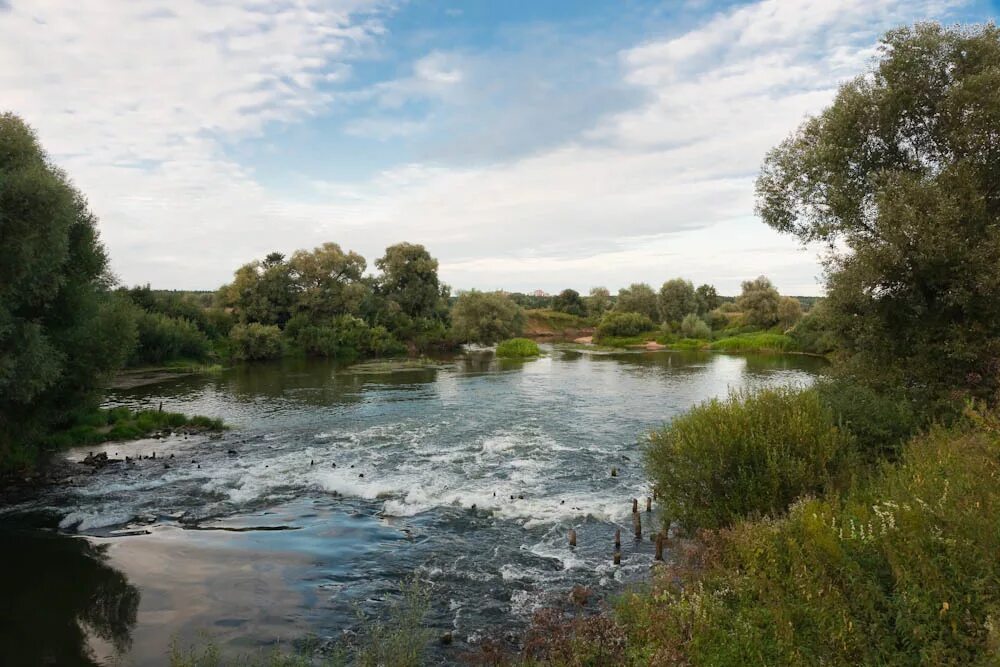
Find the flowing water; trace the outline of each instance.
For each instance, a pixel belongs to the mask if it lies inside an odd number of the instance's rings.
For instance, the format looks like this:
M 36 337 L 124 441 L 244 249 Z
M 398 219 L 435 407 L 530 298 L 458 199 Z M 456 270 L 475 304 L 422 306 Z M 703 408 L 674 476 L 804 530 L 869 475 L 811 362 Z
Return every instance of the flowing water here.
M 738 356 L 684 352 L 600 354 L 548 348 L 545 357 L 529 361 L 498 361 L 488 351 L 422 364 L 369 363 L 346 368 L 318 361 L 249 365 L 206 376 L 191 376 L 112 394 L 108 403 L 222 417 L 233 428 L 220 438 L 175 436 L 101 446 L 111 457 L 157 456 L 80 477 L 0 516 L 5 552 L 17 556 L 0 575 L 9 607 L 0 631 L 28 665 L 50 658 L 53 664 L 162 664 L 172 638 L 183 644 L 206 635 L 226 650 L 243 651 L 309 634 L 335 639 L 362 626 L 358 613 L 383 614 L 407 579 L 415 576 L 431 594 L 430 624 L 437 633 L 452 632 L 454 644 L 433 649 L 432 661 L 448 664 L 482 640 L 519 633 L 538 607 L 562 603 L 575 583 L 589 587 L 603 599 L 647 575 L 654 555 L 651 542 L 631 540 L 631 500 L 650 494 L 639 458 L 643 435 L 696 403 L 739 387 L 809 383 L 822 368 L 821 360 L 794 356 Z M 613 533 L 622 526 L 622 566 L 612 566 Z M 647 529 L 657 523 L 655 510 L 641 515 Z M 570 527 L 579 535 L 576 549 L 566 543 Z M 68 454 L 82 460 L 86 450 Z

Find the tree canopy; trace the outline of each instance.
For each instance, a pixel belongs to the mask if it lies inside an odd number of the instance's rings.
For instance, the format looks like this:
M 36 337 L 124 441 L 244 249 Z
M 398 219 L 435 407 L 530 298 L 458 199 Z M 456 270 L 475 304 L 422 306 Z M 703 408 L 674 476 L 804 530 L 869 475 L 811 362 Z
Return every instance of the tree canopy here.
M 681 278 L 677 278 L 663 283 L 658 296 L 658 306 L 661 321 L 679 325 L 686 315 L 698 312 L 698 303 L 694 287 L 691 282 Z
M 647 283 L 633 283 L 627 288 L 620 289 L 615 305 L 615 311 L 620 312 L 632 312 L 644 315 L 654 322 L 660 321 L 658 297 L 655 291 Z
M 831 107 L 808 121 L 769 154 L 757 183 L 758 211 L 766 223 L 805 242 L 818 241 L 828 245 L 826 313 L 844 347 L 849 372 L 874 385 L 899 384 L 914 396 L 933 400 L 963 394 L 995 399 L 1000 385 L 1000 133 L 1000 32 L 995 25 L 945 28 L 932 23 L 892 30 L 883 37 L 872 71 L 842 86 Z
M 522 309 L 506 295 L 500 292 L 485 292 L 472 290 L 460 293 L 451 311 L 452 325 L 455 336 L 459 341 L 486 344 L 491 344 L 521 335 L 524 324 L 524 315 Z

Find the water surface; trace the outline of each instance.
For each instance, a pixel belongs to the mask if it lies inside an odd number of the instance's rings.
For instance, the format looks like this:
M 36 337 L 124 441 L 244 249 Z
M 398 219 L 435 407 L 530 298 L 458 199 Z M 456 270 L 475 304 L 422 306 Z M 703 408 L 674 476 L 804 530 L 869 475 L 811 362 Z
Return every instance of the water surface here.
M 822 367 L 821 360 L 794 356 L 734 356 L 694 352 L 595 354 L 548 348 L 546 357 L 530 361 L 498 361 L 489 353 L 476 353 L 420 366 L 377 363 L 345 368 L 315 360 L 241 366 L 216 375 L 189 377 L 112 394 L 109 403 L 219 416 L 234 427 L 220 438 L 174 436 L 105 446 L 110 456 L 157 456 L 93 475 L 81 474 L 74 483 L 0 516 L 0 533 L 22 553 L 21 575 L 39 561 L 58 575 L 21 577 L 9 569 L 0 575 L 16 603 L 0 634 L 41 635 L 48 624 L 62 628 L 50 641 L 23 647 L 31 663 L 51 655 L 54 664 L 93 663 L 161 664 L 172 637 L 186 643 L 205 632 L 227 650 L 244 650 L 308 634 L 332 639 L 359 628 L 359 613 L 378 614 L 396 597 L 401 582 L 414 575 L 429 587 L 433 607 L 428 623 L 455 636 L 453 647 L 435 647 L 434 660 L 445 664 L 483 639 L 518 632 L 539 606 L 561 602 L 574 584 L 583 584 L 605 598 L 649 573 L 653 545 L 624 539 L 622 566 L 611 563 L 614 528 L 631 529 L 631 498 L 650 494 L 639 456 L 643 435 L 699 401 L 745 386 L 807 384 Z M 578 546 L 571 550 L 565 538 L 570 527 L 578 532 Z M 655 512 L 642 517 L 648 528 L 657 521 Z

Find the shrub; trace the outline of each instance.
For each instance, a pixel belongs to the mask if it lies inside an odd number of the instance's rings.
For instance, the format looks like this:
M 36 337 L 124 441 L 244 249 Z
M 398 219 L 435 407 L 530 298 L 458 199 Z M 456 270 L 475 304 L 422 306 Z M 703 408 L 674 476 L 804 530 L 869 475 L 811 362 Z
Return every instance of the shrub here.
M 785 388 L 738 392 L 723 400 L 715 399 L 698 406 L 651 435 L 644 452 L 648 471 L 661 495 L 664 515 L 688 529 L 721 527 L 743 517 L 782 514 L 792 501 L 803 495 L 843 487 L 850 478 L 850 467 L 855 459 L 854 442 L 850 436 L 836 427 L 832 411 L 823 404 L 817 391 Z
M 235 325 L 230 331 L 231 353 L 236 360 L 259 360 L 279 358 L 282 354 L 281 330 L 275 325 L 266 325 L 257 323 Z
M 684 317 L 681 323 L 681 332 L 686 338 L 701 339 L 709 339 L 711 336 L 711 330 L 708 324 L 695 313 L 690 313 Z
M 895 459 L 902 445 L 917 429 L 920 425 L 917 415 L 911 403 L 900 392 L 890 393 L 880 393 L 871 388 L 842 379 L 828 379 L 816 385 L 822 401 L 831 409 L 839 427 L 851 433 L 857 441 L 859 451 L 872 462 L 881 459 Z
M 605 314 L 597 328 L 598 338 L 611 337 L 629 337 L 653 330 L 655 326 L 650 318 L 643 314 L 632 312 L 610 312 Z
M 1000 558 L 1000 532 L 995 524 L 1000 508 L 1000 442 L 992 416 L 980 427 L 937 428 L 907 444 L 899 465 L 886 467 L 883 474 L 839 499 L 807 499 L 793 505 L 786 519 L 741 524 L 715 534 L 703 534 L 699 548 L 685 550 L 692 556 L 655 581 L 651 594 L 629 594 L 618 607 L 618 621 L 627 628 L 633 664 L 663 664 L 657 657 L 684 656 L 684 664 L 853 665 L 993 665 L 1000 657 L 997 624 L 1000 613 Z
M 136 317 L 138 336 L 137 343 L 129 362 L 131 365 L 156 364 L 178 359 L 203 360 L 208 356 L 210 345 L 208 338 L 193 322 L 187 319 L 173 317 L 159 313 L 139 312 Z
M 488 293 L 471 290 L 459 294 L 451 311 L 453 335 L 459 341 L 484 344 L 491 344 L 520 334 L 524 326 L 524 314 L 522 308 L 502 292 Z
M 539 346 L 532 340 L 524 338 L 513 338 L 504 341 L 498 344 L 496 350 L 496 356 L 501 357 L 527 357 L 538 356 L 541 354 Z

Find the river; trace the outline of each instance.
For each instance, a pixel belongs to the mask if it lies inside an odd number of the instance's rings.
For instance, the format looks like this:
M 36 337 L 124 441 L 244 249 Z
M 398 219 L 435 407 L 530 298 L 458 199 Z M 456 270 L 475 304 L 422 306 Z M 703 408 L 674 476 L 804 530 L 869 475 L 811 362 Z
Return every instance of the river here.
M 432 648 L 431 660 L 447 664 L 484 639 L 518 635 L 538 607 L 562 602 L 574 584 L 586 585 L 602 600 L 647 575 L 654 555 L 651 542 L 623 539 L 621 566 L 611 564 L 614 529 L 630 533 L 631 499 L 650 495 L 639 452 L 643 435 L 698 402 L 745 386 L 808 384 L 823 367 L 822 360 L 799 356 L 658 352 L 602 354 L 543 346 L 547 355 L 531 361 L 501 361 L 484 351 L 426 363 L 376 362 L 347 367 L 313 360 L 239 366 L 217 374 L 190 376 L 111 394 L 107 403 L 221 417 L 233 427 L 220 438 L 176 436 L 100 446 L 112 456 L 151 456 L 131 466 L 111 466 L 0 513 L 0 530 L 9 559 L 0 576 L 8 607 L 0 632 L 13 664 L 163 664 L 172 639 L 182 644 L 208 637 L 225 651 L 249 651 L 308 635 L 335 639 L 360 627 L 359 614 L 381 615 L 409 577 L 423 582 L 432 600 L 427 622 L 439 634 L 452 632 L 454 644 Z M 657 522 L 655 509 L 641 517 L 649 528 Z M 570 527 L 579 535 L 576 549 L 566 542 Z M 70 451 L 69 458 L 82 459 L 88 451 Z

